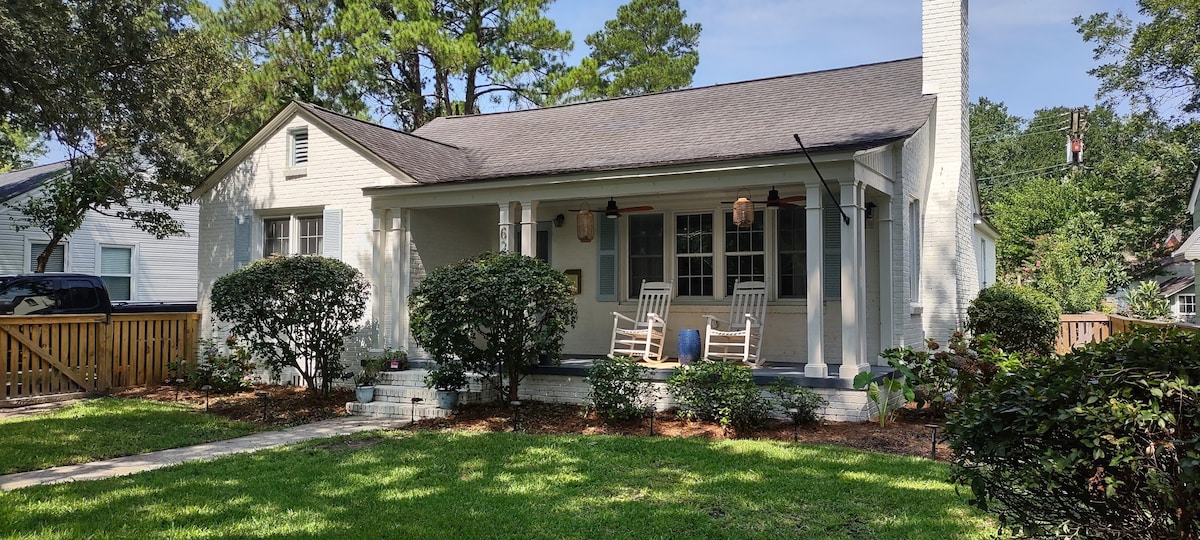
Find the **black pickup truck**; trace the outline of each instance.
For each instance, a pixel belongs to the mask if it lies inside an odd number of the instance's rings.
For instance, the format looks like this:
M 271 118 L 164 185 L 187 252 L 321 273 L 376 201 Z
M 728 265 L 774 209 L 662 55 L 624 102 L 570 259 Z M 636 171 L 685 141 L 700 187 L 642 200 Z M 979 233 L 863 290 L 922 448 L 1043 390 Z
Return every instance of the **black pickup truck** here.
M 137 313 L 168 312 L 195 312 L 196 303 L 120 302 L 115 304 L 111 302 L 108 292 L 102 279 L 96 276 L 72 273 L 45 273 L 13 276 L 0 276 L 0 315 L 28 316 L 33 315 Z

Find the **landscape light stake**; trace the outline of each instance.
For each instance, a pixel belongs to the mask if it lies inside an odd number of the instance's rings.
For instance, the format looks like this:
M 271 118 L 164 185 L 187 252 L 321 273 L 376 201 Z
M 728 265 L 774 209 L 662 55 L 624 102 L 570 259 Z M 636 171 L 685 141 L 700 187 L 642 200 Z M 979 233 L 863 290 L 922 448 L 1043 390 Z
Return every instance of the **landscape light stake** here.
M 212 386 L 206 384 L 201 387 L 201 390 L 205 391 L 205 411 L 209 413 L 209 399 Z
M 411 398 L 410 426 L 414 426 L 416 421 L 415 412 L 415 408 L 417 404 L 423 402 L 423 398 L 417 397 Z
M 931 441 L 931 449 L 930 456 L 931 460 L 936 460 L 937 440 L 937 431 L 940 426 L 936 424 L 926 424 L 925 427 L 932 430 Z
M 649 436 L 655 436 L 654 424 L 655 414 L 655 407 L 652 403 L 651 405 L 647 407 L 647 411 L 649 418 Z
M 178 402 L 180 393 L 181 387 L 184 381 L 185 380 L 180 378 L 175 380 L 175 384 L 176 382 L 175 389 L 176 389 L 175 396 L 175 402 Z
M 512 431 L 514 432 L 518 431 L 519 419 L 519 409 L 521 405 L 521 401 L 515 400 L 510 402 L 510 404 L 513 408 L 512 425 Z
M 267 421 L 268 401 L 269 393 L 264 391 L 255 392 L 255 396 L 262 400 L 263 413 L 262 420 L 265 424 Z
M 793 421 L 793 443 L 798 442 L 798 428 L 800 423 L 799 412 L 798 408 L 789 408 L 787 411 L 792 419 Z

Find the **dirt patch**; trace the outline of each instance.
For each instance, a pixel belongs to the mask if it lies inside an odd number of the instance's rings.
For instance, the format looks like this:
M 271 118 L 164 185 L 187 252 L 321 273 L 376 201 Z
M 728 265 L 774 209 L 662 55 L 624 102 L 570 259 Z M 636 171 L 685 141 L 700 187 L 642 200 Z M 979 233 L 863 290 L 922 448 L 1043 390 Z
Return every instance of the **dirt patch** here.
M 682 420 L 672 412 L 656 412 L 653 421 L 654 436 L 677 437 L 701 437 L 711 439 L 751 438 L 838 445 L 893 454 L 930 457 L 931 431 L 925 424 L 945 424 L 940 420 L 932 420 L 921 411 L 901 410 L 900 418 L 884 427 L 874 423 L 827 422 L 820 424 L 799 426 L 795 431 L 790 422 L 774 421 L 753 433 L 738 433 L 715 424 Z M 627 421 L 607 422 L 577 405 L 525 402 L 516 413 L 508 404 L 489 404 L 465 406 L 449 417 L 424 420 L 403 429 L 454 430 L 488 432 L 517 430 L 534 434 L 597 434 L 643 436 L 650 435 L 650 418 Z M 346 415 L 344 404 L 354 399 L 350 389 L 337 389 L 327 398 L 311 395 L 305 389 L 292 386 L 261 386 L 233 395 L 211 396 L 209 406 L 212 413 L 231 419 L 277 426 L 297 425 Z M 137 389 L 124 392 L 119 396 L 176 402 L 175 387 L 163 386 L 156 389 Z M 200 410 L 204 408 L 204 392 L 179 390 L 178 400 Z M 345 445 L 374 444 L 355 440 L 331 444 L 330 450 L 353 449 Z M 937 460 L 947 461 L 951 455 L 945 443 L 938 443 Z M 266 421 L 263 415 L 263 402 L 254 392 L 268 392 Z
M 327 442 L 316 445 L 316 448 L 332 452 L 351 452 L 371 447 L 383 442 L 384 438 L 376 436 L 372 437 L 345 439 L 333 439 Z
M 264 385 L 232 395 L 210 395 L 208 407 L 211 413 L 230 419 L 275 426 L 288 426 L 314 422 L 346 415 L 345 403 L 354 399 L 353 391 L 346 389 L 334 389 L 328 397 L 312 394 L 302 387 L 275 385 Z M 121 397 L 150 399 L 159 401 L 184 403 L 200 410 L 205 408 L 205 392 L 181 389 L 177 392 L 175 387 L 161 386 L 155 389 L 143 388 L 127 390 L 117 395 Z M 256 396 L 256 392 L 267 392 L 264 416 L 264 400 Z

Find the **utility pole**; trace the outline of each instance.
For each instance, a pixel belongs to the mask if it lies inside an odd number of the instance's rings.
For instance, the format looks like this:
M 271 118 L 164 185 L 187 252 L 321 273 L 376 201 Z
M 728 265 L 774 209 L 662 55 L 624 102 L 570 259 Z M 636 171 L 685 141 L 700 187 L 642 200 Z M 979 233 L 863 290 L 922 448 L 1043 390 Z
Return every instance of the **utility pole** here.
M 1076 108 L 1071 111 L 1070 116 L 1070 127 L 1066 149 L 1067 153 L 1067 162 L 1071 167 L 1076 168 L 1081 167 L 1083 163 L 1083 130 L 1085 119 L 1085 109 L 1081 108 Z

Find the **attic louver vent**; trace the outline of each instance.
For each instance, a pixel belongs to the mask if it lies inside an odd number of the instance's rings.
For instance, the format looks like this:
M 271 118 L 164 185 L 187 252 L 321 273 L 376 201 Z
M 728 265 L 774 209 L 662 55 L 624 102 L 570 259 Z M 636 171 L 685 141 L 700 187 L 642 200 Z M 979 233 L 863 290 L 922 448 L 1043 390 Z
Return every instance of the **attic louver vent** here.
M 308 161 L 308 137 L 307 128 L 296 130 L 290 132 L 291 138 L 291 153 L 290 166 L 295 167 L 302 167 L 306 165 Z

